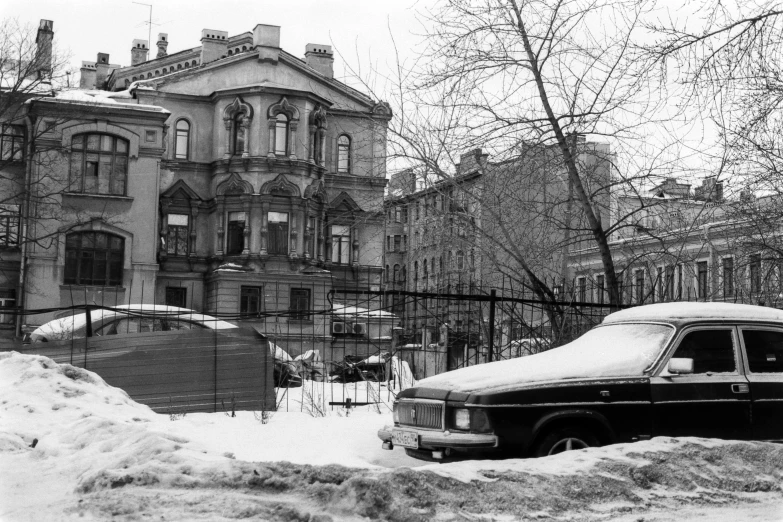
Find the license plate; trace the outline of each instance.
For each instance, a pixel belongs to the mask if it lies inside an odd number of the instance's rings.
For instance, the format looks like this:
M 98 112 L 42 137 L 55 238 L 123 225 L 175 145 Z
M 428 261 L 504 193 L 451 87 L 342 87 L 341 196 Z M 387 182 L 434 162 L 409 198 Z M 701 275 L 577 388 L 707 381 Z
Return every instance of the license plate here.
M 407 448 L 418 449 L 419 446 L 418 433 L 413 431 L 394 429 L 392 432 L 392 444 Z

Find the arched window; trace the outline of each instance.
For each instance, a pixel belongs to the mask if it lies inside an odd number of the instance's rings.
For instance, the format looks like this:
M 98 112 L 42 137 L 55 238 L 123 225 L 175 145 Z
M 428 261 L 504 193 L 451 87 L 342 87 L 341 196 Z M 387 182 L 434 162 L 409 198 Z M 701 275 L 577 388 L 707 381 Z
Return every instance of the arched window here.
M 399 264 L 395 264 L 393 268 L 393 281 L 395 284 L 399 282 L 401 282 L 399 271 L 400 271 L 400 266 Z
M 228 56 L 232 56 L 233 55 L 233 51 L 232 50 L 228 50 Z
M 150 71 L 149 73 L 148 71 L 147 76 L 148 79 L 152 77 L 152 73 Z
M 177 70 L 181 70 L 182 68 L 182 64 L 177 64 Z
M 72 147 L 70 163 L 69 191 L 83 193 L 125 195 L 128 170 L 128 141 L 111 135 L 90 133 L 75 135 L 72 140 Z
M 288 151 L 288 134 L 289 122 L 288 118 L 285 114 L 281 113 L 276 116 L 275 133 L 275 155 L 287 155 Z
M 464 270 L 464 263 L 465 259 L 464 252 L 460 250 L 459 249 L 456 253 L 456 265 L 457 270 Z
M 406 280 L 406 267 L 404 266 L 402 266 L 400 275 L 401 277 L 400 281 L 403 282 L 407 281 Z
M 415 261 L 414 264 L 414 281 L 417 281 L 418 279 L 419 270 L 418 269 L 418 261 Z
M 133 78 L 132 76 L 132 81 L 134 81 L 134 82 L 138 80 L 138 79 L 135 75 Z
M 240 112 L 235 115 L 233 129 L 233 152 L 238 155 L 244 153 L 245 141 L 245 129 L 242 124 L 245 114 Z
M 160 71 L 159 70 L 155 70 L 155 73 L 154 73 L 156 76 L 160 74 Z
M 167 72 L 167 68 L 163 68 L 162 71 L 163 74 L 166 74 Z
M 130 84 L 130 80 L 126 78 L 124 81 L 125 83 L 125 87 L 128 87 Z
M 64 283 L 80 285 L 117 286 L 122 284 L 124 253 L 124 239 L 118 236 L 101 232 L 90 232 L 71 233 L 66 236 Z
M 244 51 L 248 50 L 247 49 L 247 46 L 243 46 L 242 49 Z
M 351 140 L 349 136 L 345 135 L 341 135 L 338 139 L 338 167 L 337 169 L 338 173 L 350 173 L 351 169 L 350 155 L 351 153 Z
M 176 142 L 175 145 L 175 159 L 188 159 L 189 155 L 189 145 L 190 125 L 188 121 L 184 119 L 179 119 L 176 124 L 175 137 Z

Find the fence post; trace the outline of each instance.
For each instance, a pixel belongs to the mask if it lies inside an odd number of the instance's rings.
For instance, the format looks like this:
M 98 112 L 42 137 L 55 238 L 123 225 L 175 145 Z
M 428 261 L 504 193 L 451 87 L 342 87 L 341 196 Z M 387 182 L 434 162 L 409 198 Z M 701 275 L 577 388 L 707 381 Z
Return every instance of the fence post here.
M 492 362 L 493 360 L 494 343 L 495 325 L 495 313 L 496 291 L 495 289 L 492 289 L 490 293 L 490 302 L 489 319 L 488 362 Z

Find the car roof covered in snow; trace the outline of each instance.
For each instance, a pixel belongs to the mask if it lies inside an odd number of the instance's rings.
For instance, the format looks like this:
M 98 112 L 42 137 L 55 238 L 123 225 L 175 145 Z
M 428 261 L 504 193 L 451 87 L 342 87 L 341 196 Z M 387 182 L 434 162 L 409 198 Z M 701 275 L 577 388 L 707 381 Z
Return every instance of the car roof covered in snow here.
M 720 321 L 783 322 L 783 310 L 768 307 L 720 302 L 677 302 L 646 305 L 631 308 L 612 313 L 604 319 L 603 324 L 610 324 L 623 322 L 646 321 L 673 323 L 684 323 L 703 320 Z

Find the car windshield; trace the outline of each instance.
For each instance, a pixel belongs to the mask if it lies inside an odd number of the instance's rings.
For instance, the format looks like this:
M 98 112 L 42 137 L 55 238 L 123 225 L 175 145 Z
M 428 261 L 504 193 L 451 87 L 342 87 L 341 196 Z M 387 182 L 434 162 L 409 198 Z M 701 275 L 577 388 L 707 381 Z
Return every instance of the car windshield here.
M 420 382 L 421 386 L 453 389 L 467 392 L 487 388 L 497 389 L 517 385 L 524 382 L 530 382 L 565 379 L 640 376 L 656 359 L 674 331 L 671 325 L 635 323 L 631 324 L 618 324 L 596 327 L 569 344 L 537 354 L 489 364 L 478 365 L 432 377 Z

